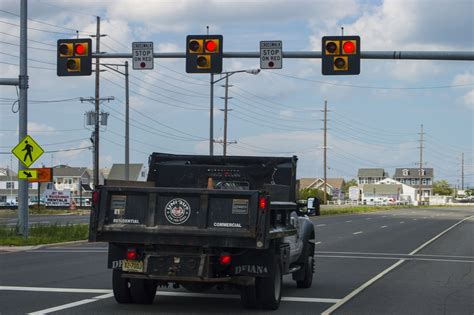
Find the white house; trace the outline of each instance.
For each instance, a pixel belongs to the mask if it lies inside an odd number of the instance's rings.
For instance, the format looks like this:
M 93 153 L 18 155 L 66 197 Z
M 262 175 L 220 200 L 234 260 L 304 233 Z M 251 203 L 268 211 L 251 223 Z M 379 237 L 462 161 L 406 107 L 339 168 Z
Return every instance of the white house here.
M 381 185 L 386 184 L 397 185 L 401 185 L 402 188 L 400 192 L 399 199 L 400 201 L 404 201 L 409 203 L 410 204 L 416 204 L 416 189 L 410 186 L 391 178 L 386 178 L 384 179 L 379 181 L 374 184 L 379 184 Z

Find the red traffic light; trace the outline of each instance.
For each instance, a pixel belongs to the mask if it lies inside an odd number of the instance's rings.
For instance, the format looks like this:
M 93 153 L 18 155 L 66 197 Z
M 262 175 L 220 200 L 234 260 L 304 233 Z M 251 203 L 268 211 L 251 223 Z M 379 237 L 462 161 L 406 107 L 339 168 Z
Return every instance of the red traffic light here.
M 206 50 L 210 52 L 214 52 L 217 48 L 218 47 L 216 42 L 213 40 L 208 40 L 210 41 L 206 41 L 205 46 L 206 46 Z
M 356 48 L 354 42 L 350 41 L 345 41 L 343 45 L 343 49 L 344 53 L 349 54 L 353 54 L 355 52 Z
M 86 49 L 84 45 L 82 44 L 76 44 L 75 47 L 75 53 L 78 55 L 83 55 L 86 51 Z

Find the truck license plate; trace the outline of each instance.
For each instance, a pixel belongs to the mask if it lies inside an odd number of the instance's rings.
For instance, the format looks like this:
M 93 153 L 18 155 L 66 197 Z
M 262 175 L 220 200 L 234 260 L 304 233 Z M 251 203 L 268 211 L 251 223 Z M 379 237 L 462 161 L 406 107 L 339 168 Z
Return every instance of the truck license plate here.
M 133 260 L 124 260 L 122 266 L 122 270 L 128 272 L 143 272 L 144 270 L 144 265 L 143 261 Z

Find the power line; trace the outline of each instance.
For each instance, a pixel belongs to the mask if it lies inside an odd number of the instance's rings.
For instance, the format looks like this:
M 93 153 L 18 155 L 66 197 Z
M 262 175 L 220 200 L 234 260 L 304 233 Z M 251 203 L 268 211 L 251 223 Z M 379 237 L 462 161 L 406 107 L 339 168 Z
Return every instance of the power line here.
M 76 33 L 68 33 L 52 31 L 41 29 L 30 27 L 29 27 L 26 29 L 38 31 L 55 34 L 66 35 L 76 35 Z M 20 25 L 19 25 L 12 23 L 1 20 L 0 19 L 0 23 L 2 23 L 13 26 L 20 28 Z
M 56 71 L 56 69 L 50 68 L 40 67 L 36 66 L 28 65 L 29 68 L 33 68 L 37 69 L 46 70 Z M 19 64 L 12 63 L 1 61 L 0 62 L 0 63 L 4 64 L 11 65 L 19 67 Z
M 47 46 L 56 47 L 56 45 L 46 43 L 41 41 L 37 41 L 32 39 L 28 39 L 28 41 L 38 43 L 38 44 L 42 44 Z M 15 35 L 0 31 L 0 35 L 1 34 L 17 38 L 20 38 L 20 36 Z
M 289 78 L 305 81 L 328 85 L 334 86 L 354 88 L 368 89 L 389 90 L 420 90 L 437 89 L 454 88 L 470 86 L 474 85 L 474 83 L 463 84 L 455 85 L 433 86 L 421 87 L 384 87 L 370 86 L 356 85 L 337 83 L 322 81 L 294 76 L 277 73 L 272 73 L 272 75 L 276 75 Z
M 56 65 L 55 63 L 51 63 L 46 61 L 38 60 L 30 58 L 26 59 L 29 61 L 31 61 L 45 64 L 52 65 Z M 0 55 L 1 54 L 17 58 L 19 58 L 19 56 L 17 55 L 12 54 L 3 52 L 0 51 Z
M 67 30 L 75 31 L 79 31 L 76 29 L 69 28 L 62 26 L 53 24 L 39 20 L 28 18 L 29 21 L 31 21 L 42 24 L 59 28 Z M 12 12 L 1 9 L 0 8 L 0 12 L 2 12 L 18 17 L 20 17 L 20 15 Z
M 31 49 L 45 51 L 50 51 L 54 52 L 56 51 L 52 49 L 40 48 L 28 46 L 29 49 Z M 3 41 L 0 41 L 0 43 L 1 43 L 5 44 L 19 47 L 21 45 L 17 44 L 11 43 Z

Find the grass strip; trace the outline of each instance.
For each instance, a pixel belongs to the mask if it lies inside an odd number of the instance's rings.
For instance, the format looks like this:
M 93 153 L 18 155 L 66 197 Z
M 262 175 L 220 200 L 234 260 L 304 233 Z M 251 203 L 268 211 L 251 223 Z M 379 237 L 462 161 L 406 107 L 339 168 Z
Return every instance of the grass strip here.
M 391 210 L 397 210 L 411 208 L 416 208 L 413 206 L 409 206 L 403 205 L 405 206 L 363 206 L 343 207 L 339 208 L 321 209 L 321 216 L 330 215 L 345 214 L 360 213 L 373 212 Z
M 35 245 L 56 243 L 81 240 L 84 240 L 88 238 L 88 231 L 89 227 L 85 224 L 81 225 L 71 225 L 34 225 L 30 226 L 28 239 L 25 240 L 22 235 L 18 235 L 18 226 L 0 226 L 0 246 L 16 246 Z

